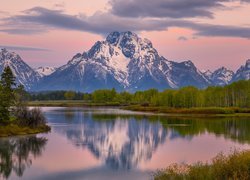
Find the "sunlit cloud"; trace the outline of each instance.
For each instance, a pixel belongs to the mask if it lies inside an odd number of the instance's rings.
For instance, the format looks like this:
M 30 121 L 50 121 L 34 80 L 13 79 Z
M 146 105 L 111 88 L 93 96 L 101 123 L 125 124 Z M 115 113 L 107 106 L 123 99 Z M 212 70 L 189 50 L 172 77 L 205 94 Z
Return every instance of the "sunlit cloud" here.
M 16 46 L 4 45 L 0 45 L 0 49 L 4 48 L 10 50 L 17 51 L 15 50 L 20 51 L 51 51 L 51 50 L 44 48 L 29 47 L 23 46 Z
M 17 15 L 2 19 L 3 25 L 0 27 L 11 27 L 8 29 L 0 29 L 0 31 L 5 32 L 12 34 L 29 34 L 42 33 L 50 30 L 57 29 L 71 30 L 88 32 L 105 35 L 113 31 L 133 31 L 137 32 L 144 31 L 164 31 L 172 27 L 178 27 L 192 29 L 196 36 L 206 36 L 225 37 L 250 38 L 250 27 L 243 27 L 197 23 L 190 20 L 176 20 L 165 18 L 156 19 L 154 18 L 137 18 L 121 17 L 108 13 L 98 12 L 91 16 L 79 15 L 71 15 L 67 14 L 62 10 L 53 10 L 41 7 L 35 7 L 25 11 L 21 15 Z

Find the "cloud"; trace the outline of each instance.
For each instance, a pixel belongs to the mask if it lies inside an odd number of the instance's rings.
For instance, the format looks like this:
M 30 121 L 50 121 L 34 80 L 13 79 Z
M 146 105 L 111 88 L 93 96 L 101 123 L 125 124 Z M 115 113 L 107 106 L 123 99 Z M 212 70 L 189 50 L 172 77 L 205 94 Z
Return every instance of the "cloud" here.
M 43 33 L 48 32 L 46 29 L 42 29 L 36 28 L 32 29 L 24 28 L 20 27 L 22 28 L 14 28 L 4 29 L 0 29 L 0 32 L 2 32 L 10 34 L 17 34 L 28 35 L 35 34 L 39 34 Z
M 9 13 L 5 11 L 1 11 L 0 9 L 0 14 L 9 14 Z
M 172 27 L 176 27 L 187 28 L 193 30 L 195 36 L 214 36 L 225 37 L 250 38 L 250 27 L 242 27 L 221 25 L 217 25 L 197 23 L 189 20 L 184 20 L 164 18 L 139 18 L 122 17 L 109 13 L 97 12 L 91 16 L 86 16 L 82 14 L 76 15 L 70 15 L 61 10 L 52 10 L 41 7 L 34 7 L 34 8 L 24 11 L 22 15 L 17 15 L 2 19 L 2 25 L 0 25 L 0 31 L 12 34 L 28 34 L 43 33 L 51 30 L 58 29 L 71 30 L 89 32 L 97 34 L 105 35 L 113 31 L 132 31 L 136 32 L 147 31 L 164 31 Z
M 56 8 L 63 9 L 65 8 L 65 2 L 60 2 L 62 3 L 58 3 L 54 4 L 55 9 Z
M 229 9 L 223 4 L 225 3 L 235 1 L 249 3 L 249 0 L 128 0 L 126 1 L 122 0 L 110 0 L 111 8 L 111 12 L 116 15 L 123 17 L 157 17 L 180 18 L 185 18 L 202 17 L 213 18 L 214 12 L 213 14 L 213 9 Z
M 39 48 L 32 47 L 20 46 L 14 46 L 4 45 L 0 45 L 0 48 L 5 48 L 9 50 L 12 50 L 17 51 L 15 50 L 24 51 L 51 51 L 49 49 Z
M 184 36 L 181 36 L 177 39 L 180 41 L 188 41 L 188 38 Z
M 151 20 L 143 19 L 142 21 L 138 21 L 138 19 L 118 17 L 108 13 L 104 13 L 98 12 L 93 15 L 88 17 L 84 15 L 69 15 L 60 10 L 50 10 L 45 8 L 39 7 L 34 8 L 30 9 L 23 12 L 23 15 L 18 15 L 2 19 L 3 23 L 2 27 L 12 27 L 7 29 L 0 29 L 0 31 L 14 34 L 15 33 L 19 33 L 23 34 L 37 31 L 37 33 L 44 32 L 53 29 L 61 29 L 81 31 L 86 31 L 95 33 L 100 34 L 105 34 L 115 30 L 120 31 L 129 30 L 134 31 L 162 30 L 167 28 L 163 25 L 161 25 L 161 20 Z

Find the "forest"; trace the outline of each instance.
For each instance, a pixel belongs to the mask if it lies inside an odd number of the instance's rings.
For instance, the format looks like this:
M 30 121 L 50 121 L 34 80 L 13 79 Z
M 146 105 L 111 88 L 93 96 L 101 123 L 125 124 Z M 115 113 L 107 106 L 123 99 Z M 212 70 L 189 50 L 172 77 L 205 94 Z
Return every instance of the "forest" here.
M 83 100 L 90 103 L 112 103 L 120 105 L 134 105 L 151 106 L 162 107 L 160 106 L 175 108 L 184 108 L 207 107 L 233 107 L 250 108 L 250 80 L 246 81 L 242 80 L 223 87 L 221 86 L 212 86 L 205 89 L 199 89 L 195 87 L 191 86 L 185 87 L 178 89 L 167 89 L 161 92 L 156 89 L 152 89 L 144 91 L 138 91 L 134 93 L 126 92 L 118 92 L 114 89 L 103 89 L 97 90 L 92 93 L 85 93 L 70 91 L 57 91 L 49 92 L 33 93 L 27 94 L 27 98 L 31 101 L 50 100 Z

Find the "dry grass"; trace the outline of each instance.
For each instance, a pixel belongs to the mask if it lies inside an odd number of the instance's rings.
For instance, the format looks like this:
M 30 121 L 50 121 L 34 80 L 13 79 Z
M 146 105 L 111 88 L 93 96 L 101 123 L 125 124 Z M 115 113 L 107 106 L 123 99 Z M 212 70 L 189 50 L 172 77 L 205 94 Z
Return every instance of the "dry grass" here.
M 0 125 L 0 137 L 4 137 L 20 135 L 37 134 L 37 133 L 48 132 L 50 131 L 50 127 L 47 125 L 42 125 L 35 128 L 27 127 L 18 126 L 17 124 L 11 124 L 7 125 Z
M 233 180 L 246 180 L 250 179 L 250 151 L 246 151 L 240 152 L 235 150 L 233 153 L 227 156 L 223 154 L 218 155 L 213 159 L 211 164 L 203 163 L 199 163 L 192 165 L 173 165 L 164 170 L 157 172 L 154 177 L 155 180 L 197 180 L 203 179 L 206 180 L 226 180 L 224 179 Z

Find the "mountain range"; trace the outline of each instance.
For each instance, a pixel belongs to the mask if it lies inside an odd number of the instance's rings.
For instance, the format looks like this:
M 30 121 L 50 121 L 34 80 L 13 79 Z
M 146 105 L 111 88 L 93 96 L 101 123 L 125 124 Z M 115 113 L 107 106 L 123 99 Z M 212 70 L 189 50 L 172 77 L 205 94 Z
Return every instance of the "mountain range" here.
M 126 90 L 133 92 L 139 90 L 144 90 L 152 88 L 156 88 L 160 90 L 172 88 L 178 88 L 191 85 L 200 88 L 204 88 L 211 85 L 220 86 L 226 85 L 239 80 L 250 80 L 250 60 L 247 60 L 245 65 L 242 66 L 235 72 L 224 67 L 219 68 L 213 72 L 209 71 L 201 71 L 189 60 L 181 62 L 177 62 L 171 61 L 160 55 L 153 46 L 152 42 L 147 39 L 140 38 L 137 34 L 128 31 L 126 32 L 113 32 L 109 34 L 105 40 L 96 42 L 90 50 L 85 52 L 76 54 L 68 63 L 58 68 L 44 67 L 33 69 L 23 61 L 21 57 L 15 53 L 4 49 L 0 49 L 0 74 L 4 68 L 9 65 L 17 79 L 17 83 L 23 84 L 26 89 L 30 91 L 65 90 L 73 90 L 78 91 L 91 92 L 97 89 L 110 88 L 114 88 L 120 91 Z

